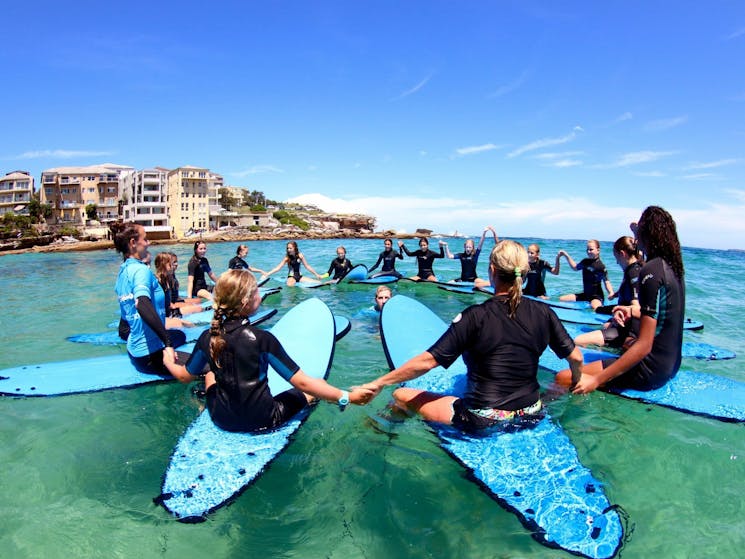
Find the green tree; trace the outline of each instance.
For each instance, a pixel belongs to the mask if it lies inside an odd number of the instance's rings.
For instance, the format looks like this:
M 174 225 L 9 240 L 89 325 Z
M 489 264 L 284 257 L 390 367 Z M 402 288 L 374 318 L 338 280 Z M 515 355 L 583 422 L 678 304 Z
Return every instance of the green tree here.
M 85 205 L 85 212 L 87 219 L 91 220 L 95 220 L 98 218 L 97 213 L 97 205 L 93 203 Z
M 242 201 L 233 196 L 233 195 L 229 189 L 223 187 L 218 189 L 220 205 L 224 208 L 229 211 L 236 206 L 240 206 Z

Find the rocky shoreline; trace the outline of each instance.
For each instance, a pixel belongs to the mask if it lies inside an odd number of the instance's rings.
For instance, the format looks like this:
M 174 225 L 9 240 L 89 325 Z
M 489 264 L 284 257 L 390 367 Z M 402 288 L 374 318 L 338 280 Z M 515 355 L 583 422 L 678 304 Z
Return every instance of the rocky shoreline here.
M 299 231 L 284 231 L 275 233 L 240 231 L 219 231 L 207 232 L 182 239 L 152 240 L 150 245 L 172 244 L 176 243 L 185 244 L 191 244 L 198 239 L 202 239 L 208 242 L 229 242 L 279 240 L 339 239 L 377 239 L 390 238 L 411 239 L 419 236 L 424 233 L 397 233 L 393 231 L 385 231 L 364 233 L 346 230 L 336 231 L 316 231 L 312 230 L 307 232 Z M 13 254 L 88 251 L 114 249 L 112 240 L 96 240 L 94 241 L 57 241 L 44 245 L 37 245 L 23 248 L 0 251 L 0 256 Z

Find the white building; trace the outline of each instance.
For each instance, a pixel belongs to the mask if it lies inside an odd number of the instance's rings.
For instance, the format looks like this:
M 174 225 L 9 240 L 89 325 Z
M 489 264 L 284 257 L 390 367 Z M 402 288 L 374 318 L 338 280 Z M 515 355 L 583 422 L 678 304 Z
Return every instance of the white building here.
M 123 202 L 122 211 L 122 219 L 126 222 L 134 222 L 143 226 L 151 239 L 166 238 L 171 238 L 172 230 L 169 219 L 167 197 L 167 177 L 169 170 L 158 167 L 123 173 L 120 179 L 121 193 Z
M 27 171 L 13 171 L 0 178 L 0 215 L 11 213 L 18 215 L 28 215 L 30 211 L 28 207 L 34 190 L 34 180 Z

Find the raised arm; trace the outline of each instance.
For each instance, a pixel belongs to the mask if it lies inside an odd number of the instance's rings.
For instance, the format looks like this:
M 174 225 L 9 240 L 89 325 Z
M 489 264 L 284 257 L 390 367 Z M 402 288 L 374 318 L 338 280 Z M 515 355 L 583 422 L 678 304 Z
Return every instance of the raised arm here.
M 561 253 L 557 253 L 555 260 L 555 264 L 554 267 L 549 270 L 553 275 L 559 275 L 560 271 L 560 259 Z
M 444 250 L 446 243 L 443 241 L 439 241 L 439 253 L 435 253 L 434 258 L 444 258 L 445 255 Z
M 560 256 L 564 256 L 566 259 L 571 268 L 576 271 L 577 269 L 577 265 L 575 262 L 567 252 L 563 250 L 560 250 L 557 256 L 557 261 Z
M 404 242 L 403 244 L 403 240 L 398 242 L 399 250 L 399 254 L 400 254 L 402 250 L 406 255 L 410 257 L 414 255 L 412 253 L 406 248 Z
M 441 241 L 440 242 L 441 250 L 444 247 L 446 257 L 449 259 L 454 259 L 455 257 L 453 253 L 452 254 L 450 250 L 447 242 Z

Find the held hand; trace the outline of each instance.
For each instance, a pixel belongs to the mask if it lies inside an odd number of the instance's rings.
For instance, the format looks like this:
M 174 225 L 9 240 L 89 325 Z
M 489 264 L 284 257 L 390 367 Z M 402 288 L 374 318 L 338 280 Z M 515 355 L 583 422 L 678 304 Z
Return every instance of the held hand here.
M 399 239 L 398 244 L 399 248 L 403 246 L 404 244 L 404 242 L 400 240 Z
M 592 375 L 582 374 L 580 379 L 572 390 L 572 394 L 587 394 L 594 391 L 599 387 L 599 383 L 596 377 Z
M 352 387 L 349 394 L 349 398 L 351 403 L 357 405 L 365 405 L 371 401 L 376 395 L 376 392 L 368 388 L 362 387 Z
M 166 366 L 173 365 L 177 363 L 177 357 L 175 351 L 172 347 L 165 347 L 163 350 L 163 361 Z
M 446 242 L 441 240 L 440 242 L 439 240 L 439 245 L 442 246 L 446 246 L 449 244 Z
M 613 317 L 620 326 L 624 326 L 626 323 L 626 321 L 630 319 L 632 314 L 630 306 L 616 306 L 613 310 Z

